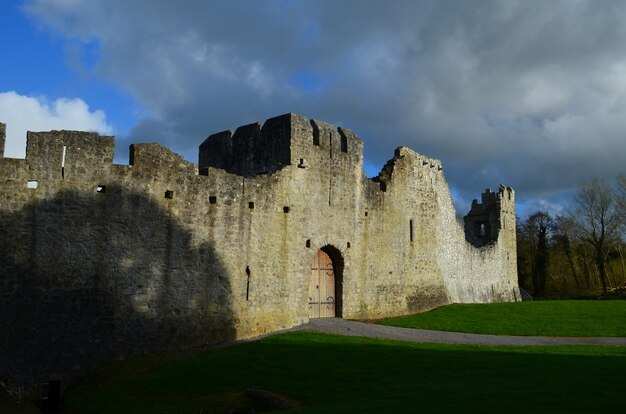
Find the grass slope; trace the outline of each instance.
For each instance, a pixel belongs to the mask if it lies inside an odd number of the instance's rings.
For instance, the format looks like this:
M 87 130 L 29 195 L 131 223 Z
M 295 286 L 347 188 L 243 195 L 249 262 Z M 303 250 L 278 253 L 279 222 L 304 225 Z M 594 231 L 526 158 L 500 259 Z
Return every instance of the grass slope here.
M 611 412 L 620 410 L 626 390 L 623 376 L 626 371 L 626 348 L 612 347 L 489 347 L 419 344 L 330 335 L 306 332 L 294 332 L 271 337 L 258 341 L 181 357 L 149 357 L 123 361 L 85 379 L 68 393 L 65 400 L 70 413 L 195 413 L 227 412 L 239 403 L 238 397 L 245 388 L 254 387 L 282 394 L 301 402 L 303 406 L 298 412 L 307 413 L 453 412 Z
M 626 301 L 549 301 L 479 304 L 457 304 L 443 307 L 425 313 L 403 317 L 381 320 L 380 324 L 402 327 L 475 333 L 507 335 L 572 336 L 626 336 Z

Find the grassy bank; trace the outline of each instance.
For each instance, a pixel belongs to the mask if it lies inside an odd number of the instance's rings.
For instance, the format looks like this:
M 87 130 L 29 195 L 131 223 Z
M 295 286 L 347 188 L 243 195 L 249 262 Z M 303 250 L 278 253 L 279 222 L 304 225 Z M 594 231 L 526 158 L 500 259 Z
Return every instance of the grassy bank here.
M 610 301 L 547 301 L 481 304 L 459 304 L 447 306 L 421 314 L 378 321 L 382 324 L 403 327 L 462 332 L 507 335 L 575 336 L 626 336 L 626 301 Z
M 251 386 L 283 395 L 299 406 L 298 412 L 460 412 L 608 412 L 621 410 L 626 391 L 622 376 L 626 369 L 626 348 L 598 347 L 489 347 L 418 344 L 302 332 L 273 336 L 259 341 L 182 357 L 152 357 L 123 361 L 87 378 L 70 390 L 65 400 L 68 412 L 111 413 L 194 413 L 229 412 L 232 407 L 245 407 L 243 391 Z

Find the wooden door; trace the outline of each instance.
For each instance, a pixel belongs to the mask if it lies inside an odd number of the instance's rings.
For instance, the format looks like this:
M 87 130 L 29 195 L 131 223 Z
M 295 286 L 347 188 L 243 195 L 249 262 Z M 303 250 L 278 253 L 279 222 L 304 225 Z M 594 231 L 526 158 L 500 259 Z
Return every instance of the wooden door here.
M 335 317 L 335 276 L 332 262 L 329 256 L 320 249 L 314 258 L 311 270 L 311 275 L 309 287 L 309 318 Z

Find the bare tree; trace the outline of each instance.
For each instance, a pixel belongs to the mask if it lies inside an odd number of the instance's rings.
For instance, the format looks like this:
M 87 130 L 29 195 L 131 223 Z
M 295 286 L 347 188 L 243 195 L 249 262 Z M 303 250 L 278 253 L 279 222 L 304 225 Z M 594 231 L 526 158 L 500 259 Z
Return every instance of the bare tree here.
M 578 268 L 576 264 L 575 253 L 572 247 L 572 240 L 575 238 L 574 233 L 576 224 L 571 220 L 569 216 L 561 215 L 556 217 L 555 223 L 556 233 L 554 237 L 556 244 L 563 252 L 565 256 L 572 276 L 577 289 L 581 287 L 579 276 Z
M 575 222 L 581 239 L 593 247 L 594 258 L 604 293 L 607 293 L 607 258 L 611 244 L 619 240 L 621 235 L 623 216 L 618 191 L 610 186 L 606 181 L 597 178 L 580 185 L 574 201 L 574 207 L 569 217 Z
M 541 297 L 545 296 L 546 281 L 548 276 L 549 252 L 549 240 L 550 232 L 554 229 L 553 220 L 548 213 L 539 211 L 531 215 L 521 223 L 520 230 L 518 233 L 518 256 L 523 255 L 518 261 L 518 265 L 524 263 L 528 269 L 522 269 L 525 273 L 529 273 L 532 279 L 533 291 L 533 295 Z
M 626 229 L 626 175 L 622 174 L 616 177 L 616 194 L 618 207 L 620 212 L 622 225 L 621 234 L 623 240 Z

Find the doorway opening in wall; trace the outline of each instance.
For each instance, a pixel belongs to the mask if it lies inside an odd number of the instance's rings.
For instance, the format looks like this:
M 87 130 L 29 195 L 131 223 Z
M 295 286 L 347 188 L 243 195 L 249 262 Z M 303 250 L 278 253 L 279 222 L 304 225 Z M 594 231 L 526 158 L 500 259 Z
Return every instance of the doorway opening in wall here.
M 309 287 L 308 312 L 309 318 L 343 317 L 343 273 L 344 261 L 340 251 L 333 246 L 327 245 L 318 250 L 313 259 Z

